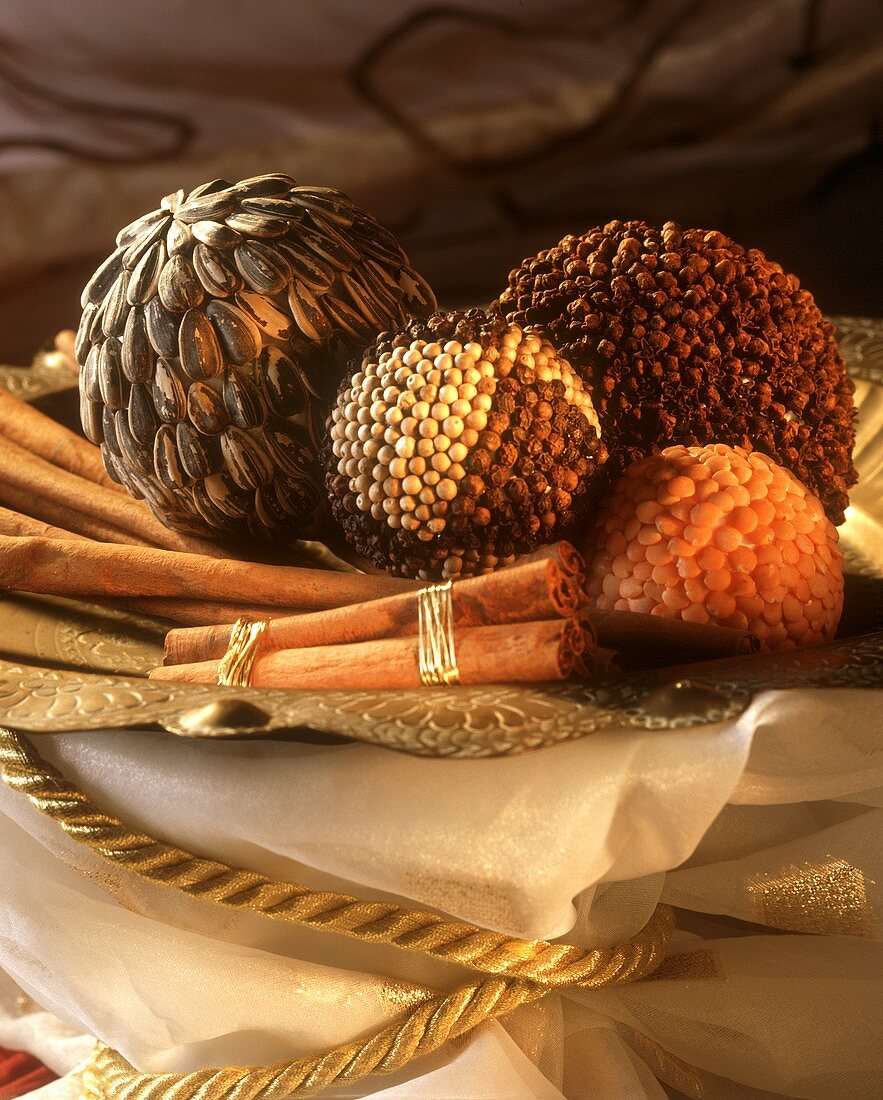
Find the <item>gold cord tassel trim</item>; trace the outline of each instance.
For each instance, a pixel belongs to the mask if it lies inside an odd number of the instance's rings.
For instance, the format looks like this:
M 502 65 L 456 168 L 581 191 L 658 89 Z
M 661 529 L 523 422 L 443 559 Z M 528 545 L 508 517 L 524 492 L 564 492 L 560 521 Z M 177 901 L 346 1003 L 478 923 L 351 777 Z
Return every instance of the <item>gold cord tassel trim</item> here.
M 453 625 L 453 612 L 451 592 L 452 582 L 448 582 L 424 587 L 418 591 L 419 670 L 422 683 L 426 686 L 435 686 L 459 683 L 460 675 L 456 660 Z
M 99 1045 L 87 1078 L 87 1093 L 102 1100 L 154 1100 L 174 1094 L 175 1100 L 273 1100 L 280 1097 L 314 1095 L 337 1081 L 354 1081 L 373 1073 L 389 1073 L 487 1020 L 494 1019 L 563 985 L 592 988 L 644 978 L 661 964 L 674 926 L 670 908 L 661 905 L 639 934 L 614 947 L 588 951 L 574 945 L 520 940 L 422 910 L 271 880 L 262 875 L 201 857 L 128 828 L 121 820 L 104 813 L 52 766 L 43 761 L 28 740 L 10 730 L 0 729 L 0 771 L 5 782 L 58 824 L 69 835 L 108 861 L 151 881 L 199 899 L 377 943 L 384 943 L 482 971 L 486 979 L 417 1005 L 402 1020 L 367 1039 L 344 1045 L 319 1057 L 265 1067 L 233 1067 L 186 1074 L 141 1074 L 111 1049 Z
M 259 643 L 267 627 L 267 620 L 253 620 L 243 617 L 237 620 L 232 629 L 228 649 L 218 666 L 217 680 L 218 686 L 246 687 L 250 685 L 254 663 Z

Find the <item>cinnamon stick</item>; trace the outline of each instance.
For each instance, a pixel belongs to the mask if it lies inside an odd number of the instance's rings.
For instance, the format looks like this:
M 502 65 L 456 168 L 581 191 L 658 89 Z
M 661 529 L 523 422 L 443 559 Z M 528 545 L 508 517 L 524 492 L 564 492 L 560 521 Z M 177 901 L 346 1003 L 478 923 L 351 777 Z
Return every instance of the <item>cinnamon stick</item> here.
M 617 651 L 621 654 L 626 668 L 659 667 L 684 662 L 745 655 L 757 652 L 761 646 L 757 636 L 743 630 L 710 624 L 693 623 L 635 612 L 590 609 L 589 613 L 600 647 Z
M 0 500 L 13 509 L 5 508 L 6 517 L 0 527 L 0 533 L 12 535 L 43 535 L 57 538 L 62 536 L 47 531 L 62 531 L 71 538 L 86 539 L 140 546 L 152 546 L 150 542 L 67 506 L 42 499 L 23 489 L 11 485 L 0 477 Z M 15 521 L 10 516 L 18 516 Z
M 319 610 L 377 598 L 415 588 L 416 582 L 389 577 L 334 572 L 310 568 L 275 566 L 155 549 L 86 541 L 66 542 L 40 537 L 13 537 L 0 535 L 0 588 L 80 598 L 93 596 L 110 597 L 156 596 L 217 601 L 235 604 L 243 601 L 263 606 Z
M 119 493 L 125 493 L 123 487 L 116 484 L 107 474 L 98 448 L 85 439 L 41 412 L 33 406 L 0 387 L 0 434 L 31 453 L 60 468 Z
M 70 526 L 83 533 L 83 516 L 93 524 L 93 529 L 109 526 L 117 531 L 123 531 L 149 544 L 177 551 L 203 554 L 215 557 L 225 556 L 223 551 L 209 542 L 174 532 L 157 520 L 145 505 L 126 494 L 121 494 L 55 466 L 5 437 L 0 436 L 0 501 L 20 509 L 21 494 L 25 493 L 31 504 L 26 510 L 63 527 L 69 526 L 64 518 L 70 517 Z
M 419 644 L 415 637 L 380 639 L 353 644 L 257 652 L 251 682 L 254 687 L 324 690 L 402 689 L 420 687 Z M 455 631 L 455 650 L 461 684 L 563 680 L 572 673 L 579 655 L 592 645 L 578 619 L 557 620 L 473 627 Z M 196 683 L 216 683 L 219 661 L 212 660 L 199 663 L 160 667 L 150 671 L 151 678 Z
M 569 617 L 575 613 L 582 597 L 580 585 L 573 580 L 566 544 L 555 544 L 540 556 L 510 566 L 496 572 L 455 582 L 451 588 L 452 610 L 456 628 Z M 383 599 L 299 616 L 272 617 L 261 642 L 264 649 L 293 649 L 352 643 L 382 638 L 414 635 L 418 629 L 418 594 L 413 590 Z M 164 664 L 193 663 L 220 657 L 226 652 L 233 622 L 220 625 L 170 630 L 166 638 Z

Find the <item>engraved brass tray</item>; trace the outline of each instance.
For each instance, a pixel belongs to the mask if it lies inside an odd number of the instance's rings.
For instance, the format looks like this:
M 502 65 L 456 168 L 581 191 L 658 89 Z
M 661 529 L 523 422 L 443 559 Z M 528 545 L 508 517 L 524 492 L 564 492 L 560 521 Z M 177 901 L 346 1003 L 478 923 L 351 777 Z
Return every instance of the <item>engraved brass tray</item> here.
M 878 618 L 883 607 L 883 321 L 836 317 L 840 345 L 856 383 L 859 428 L 855 456 L 860 475 L 841 534 L 848 570 L 864 587 L 870 611 L 855 635 L 812 649 L 628 674 L 599 684 L 508 685 L 426 688 L 407 691 L 336 691 L 316 692 L 223 688 L 149 681 L 145 672 L 160 661 L 165 623 L 129 613 L 56 598 L 7 593 L 0 596 L 0 722 L 31 734 L 115 728 L 151 728 L 181 735 L 207 737 L 268 735 L 314 741 L 347 738 L 427 756 L 474 757 L 510 754 L 577 738 L 605 728 L 670 729 L 735 718 L 756 693 L 764 689 L 841 686 L 883 688 L 883 630 Z M 31 368 L 0 367 L 0 383 L 28 400 L 50 399 L 55 416 L 74 409 L 75 368 L 63 353 L 41 354 Z

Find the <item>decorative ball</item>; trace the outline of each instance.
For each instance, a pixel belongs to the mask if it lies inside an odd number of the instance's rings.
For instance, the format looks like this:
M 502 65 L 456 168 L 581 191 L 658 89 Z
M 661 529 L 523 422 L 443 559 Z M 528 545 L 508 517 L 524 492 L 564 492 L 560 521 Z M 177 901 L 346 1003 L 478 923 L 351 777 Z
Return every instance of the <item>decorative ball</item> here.
M 468 313 L 439 313 L 378 337 L 365 351 L 354 375 L 342 385 L 330 418 L 326 482 L 333 512 L 354 547 L 378 566 L 401 575 L 429 579 L 488 572 L 545 542 L 563 537 L 586 512 L 593 476 L 607 457 L 592 402 L 566 360 L 540 335 L 471 309 Z
M 75 351 L 80 365 L 81 419 L 86 436 L 100 447 L 109 474 L 150 505 L 169 526 L 208 535 L 283 538 L 306 534 L 315 527 L 323 507 L 319 453 L 325 416 L 348 358 L 376 331 L 435 308 L 434 296 L 390 233 L 340 191 L 301 184 L 286 175 L 267 175 L 232 184 L 222 179 L 164 198 L 160 207 L 120 231 L 115 252 L 98 268 L 86 287 Z
M 602 505 L 587 544 L 589 595 L 599 608 L 642 612 L 699 623 L 712 623 L 749 630 L 758 635 L 765 649 L 778 649 L 832 640 L 839 622 L 843 599 L 842 557 L 836 532 L 817 498 L 789 472 L 761 453 L 716 444 L 704 447 L 675 446 L 635 463 L 616 481 Z
M 818 496 L 834 523 L 842 522 L 849 487 L 858 479 L 852 461 L 854 434 L 853 387 L 835 343 L 832 326 L 824 319 L 809 292 L 757 249 L 746 249 L 720 233 L 686 229 L 671 221 L 658 230 L 638 221 L 614 221 L 579 236 L 567 236 L 556 246 L 526 260 L 509 274 L 509 285 L 495 306 L 511 322 L 539 327 L 579 371 L 595 402 L 611 458 L 609 472 L 620 472 L 636 459 L 672 443 L 697 444 L 724 442 L 764 452 L 792 472 Z

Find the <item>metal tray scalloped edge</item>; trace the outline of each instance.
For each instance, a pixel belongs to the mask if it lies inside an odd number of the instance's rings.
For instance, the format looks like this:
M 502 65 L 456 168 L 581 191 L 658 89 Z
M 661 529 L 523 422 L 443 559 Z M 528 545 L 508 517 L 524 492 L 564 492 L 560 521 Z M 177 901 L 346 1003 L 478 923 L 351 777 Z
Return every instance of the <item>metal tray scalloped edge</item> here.
M 605 728 L 673 729 L 732 718 L 742 711 L 756 692 L 770 688 L 855 686 L 883 688 L 883 633 L 845 639 L 813 649 L 632 674 L 598 684 L 494 685 L 397 691 L 315 692 L 228 689 L 150 681 L 143 674 L 160 656 L 162 630 L 155 621 L 66 601 L 9 594 L 4 601 L 22 651 L 0 655 L 0 720 L 24 732 L 43 733 L 127 727 L 156 728 L 184 736 L 220 737 L 274 734 L 312 740 L 343 737 L 426 756 L 477 757 L 511 754 L 574 739 Z M 850 571 L 883 578 L 883 321 L 835 317 L 841 348 L 856 382 L 860 421 L 855 458 L 861 474 L 841 535 Z M 66 358 L 56 352 L 38 357 L 33 368 L 0 367 L 0 382 L 29 399 L 68 388 L 74 376 Z

